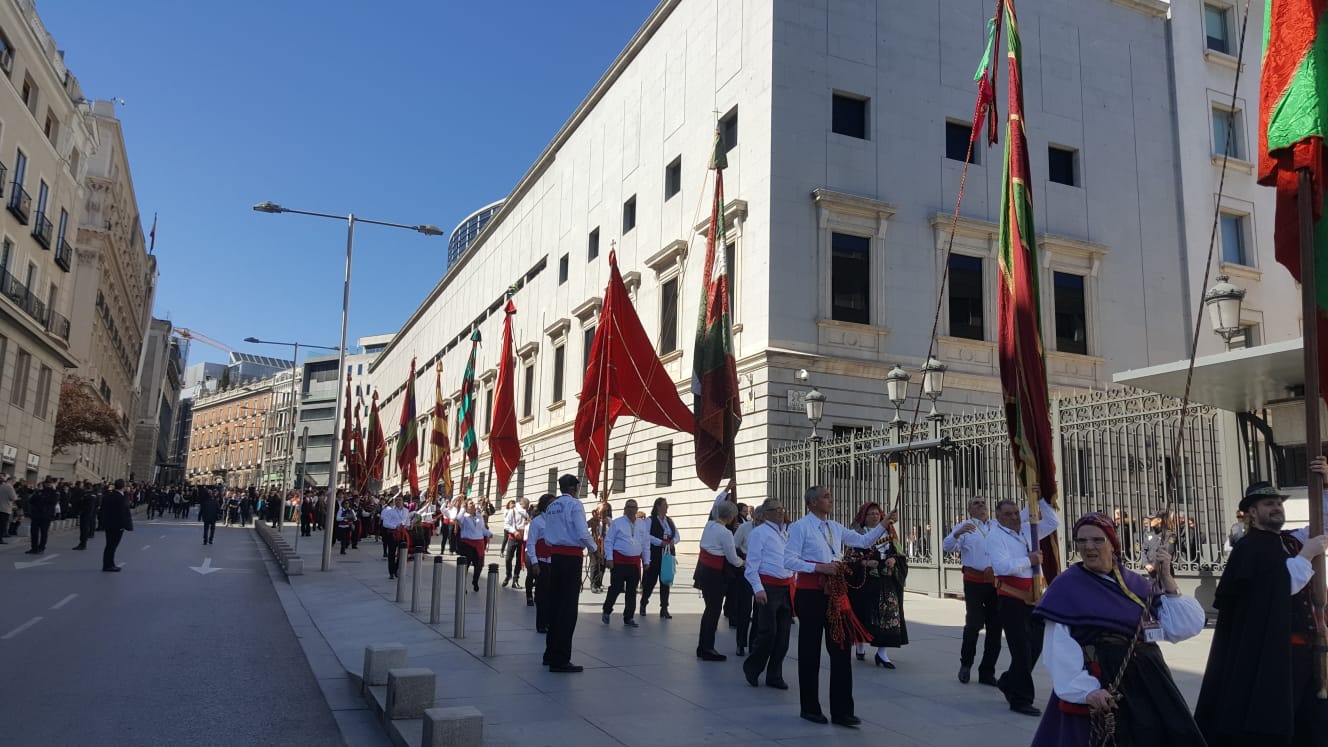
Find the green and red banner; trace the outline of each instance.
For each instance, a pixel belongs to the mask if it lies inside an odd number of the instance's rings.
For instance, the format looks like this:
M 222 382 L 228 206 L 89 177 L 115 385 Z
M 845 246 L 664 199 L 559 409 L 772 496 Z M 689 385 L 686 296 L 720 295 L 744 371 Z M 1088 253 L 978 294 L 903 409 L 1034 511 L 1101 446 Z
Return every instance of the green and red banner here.
M 492 466 L 500 499 L 506 495 L 510 479 L 521 457 L 521 450 L 518 433 L 515 400 L 515 361 L 512 322 L 517 310 L 510 298 L 506 303 L 501 356 L 494 394 L 493 419 L 489 439 Z
M 403 478 L 409 481 L 412 496 L 419 496 L 418 466 L 419 448 L 416 417 L 415 386 L 415 359 L 412 358 L 409 374 L 405 384 L 396 449 L 396 461 Z
M 442 364 L 440 359 L 436 365 L 435 398 L 432 415 L 430 440 L 431 452 L 431 461 L 429 479 L 429 493 L 432 497 L 451 496 L 453 487 L 450 471 L 450 447 L 448 439 L 448 425 L 446 407 L 442 394 L 441 382 Z
M 1298 171 L 1305 168 L 1310 176 L 1314 247 L 1320 387 L 1321 396 L 1328 396 L 1328 299 L 1328 225 L 1322 220 L 1328 195 L 1324 182 L 1328 175 L 1324 144 L 1328 123 L 1328 98 L 1321 89 L 1328 84 L 1328 0 L 1266 0 L 1264 41 L 1260 95 L 1260 138 L 1258 176 L 1260 184 L 1277 188 L 1274 235 L 1275 257 L 1299 282 L 1301 278 L 1298 195 Z
M 702 290 L 694 348 L 692 381 L 696 474 L 710 489 L 716 489 L 734 462 L 736 437 L 742 418 L 733 346 L 730 307 L 730 293 L 726 255 L 727 242 L 724 218 L 723 173 L 727 165 L 725 144 L 716 128 L 710 168 L 716 173 L 710 222 L 707 231 Z
M 1008 106 L 999 237 L 998 356 L 1006 421 L 1016 474 L 1026 491 L 1034 484 L 1055 508 L 1058 504 L 1047 378 L 1041 324 L 1037 247 L 1033 214 L 1032 183 L 1023 105 L 1021 44 L 1013 0 L 999 0 L 984 64 L 975 132 L 980 130 L 982 117 L 996 115 L 994 106 L 983 106 L 983 99 L 994 105 L 996 66 L 991 58 L 999 41 L 1002 20 L 1007 30 Z M 1054 534 L 1043 540 L 1043 573 L 1049 582 L 1060 569 Z M 1036 505 L 1029 505 L 1030 514 L 1036 516 Z
M 462 422 L 462 446 L 466 459 L 466 464 L 462 465 L 462 494 L 469 496 L 478 466 L 479 455 L 478 444 L 478 435 L 475 423 L 475 382 L 477 350 L 482 338 L 477 327 L 471 334 L 472 348 L 463 376 L 461 401 L 459 416 Z

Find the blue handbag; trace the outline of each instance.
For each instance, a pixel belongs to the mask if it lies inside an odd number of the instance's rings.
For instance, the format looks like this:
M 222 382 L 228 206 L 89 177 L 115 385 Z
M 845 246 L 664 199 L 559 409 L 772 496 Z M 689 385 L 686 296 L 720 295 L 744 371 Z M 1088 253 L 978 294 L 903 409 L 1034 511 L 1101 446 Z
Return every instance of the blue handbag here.
M 660 583 L 668 585 L 673 585 L 676 573 L 676 559 L 672 552 L 667 549 L 661 553 Z

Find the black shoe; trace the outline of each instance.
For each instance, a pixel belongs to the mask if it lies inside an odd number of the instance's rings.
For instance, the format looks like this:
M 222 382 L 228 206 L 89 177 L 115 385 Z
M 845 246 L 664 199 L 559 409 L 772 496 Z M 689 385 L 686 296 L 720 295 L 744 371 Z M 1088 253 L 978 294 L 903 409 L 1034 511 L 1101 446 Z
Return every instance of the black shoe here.
M 788 690 L 789 686 L 783 679 L 773 680 L 768 679 L 766 683 L 767 687 L 783 690 Z
M 477 582 L 473 584 L 473 589 L 475 592 L 479 592 L 479 586 Z
M 640 605 L 640 613 L 643 617 L 647 615 L 647 608 L 648 602 L 642 601 Z
M 725 661 L 727 660 L 727 656 L 718 653 L 714 651 L 703 651 L 697 650 L 697 657 L 705 661 L 710 661 L 714 662 Z
M 583 667 L 579 665 L 575 665 L 570 663 L 560 664 L 552 665 L 548 668 L 550 672 L 559 673 L 579 673 L 583 671 Z
M 86 550 L 86 547 L 83 543 L 72 548 L 72 550 L 79 551 Z
M 39 554 L 40 550 L 34 548 L 24 552 L 24 554 Z
M 744 675 L 748 683 L 752 687 L 759 687 L 759 673 L 755 673 L 749 672 L 744 669 Z
M 527 599 L 527 606 L 530 607 L 534 607 L 535 603 L 533 599 Z
M 865 658 L 865 652 L 854 652 L 856 653 L 856 657 L 858 661 L 863 661 Z
M 668 611 L 666 607 L 660 610 L 659 616 L 663 619 L 672 619 L 672 615 Z
M 961 667 L 958 673 L 958 680 L 962 683 L 967 684 L 970 680 L 970 666 L 961 666 Z
M 740 657 L 744 657 L 746 654 L 744 646 L 738 646 L 736 652 L 736 656 Z
M 1011 711 L 1025 715 L 1037 717 L 1041 715 L 1041 710 L 1029 704 L 1024 704 L 1022 705 L 1011 705 L 1010 708 Z
M 504 588 L 506 588 L 510 582 L 510 578 L 506 578 L 502 581 L 501 586 Z
M 639 623 L 632 619 L 624 620 L 624 624 L 626 627 L 639 628 Z
M 543 634 L 547 634 L 548 632 L 548 628 L 546 627 L 537 627 L 537 633 Z
M 805 712 L 800 713 L 800 717 L 811 722 L 824 725 L 828 723 L 828 719 L 821 713 L 810 713 Z
M 108 567 L 101 570 L 104 572 L 120 572 L 122 568 L 116 567 Z
M 853 728 L 858 727 L 861 723 L 861 719 L 855 716 L 850 715 L 831 718 L 831 722 L 836 725 Z
M 610 613 L 602 613 L 601 620 L 602 624 L 607 625 L 610 623 Z
M 889 669 L 897 669 L 893 662 L 886 660 L 881 659 L 879 653 L 873 657 L 876 665 L 882 667 Z
M 999 683 L 994 674 L 983 674 L 979 672 L 978 682 L 981 684 L 995 687 L 999 687 Z

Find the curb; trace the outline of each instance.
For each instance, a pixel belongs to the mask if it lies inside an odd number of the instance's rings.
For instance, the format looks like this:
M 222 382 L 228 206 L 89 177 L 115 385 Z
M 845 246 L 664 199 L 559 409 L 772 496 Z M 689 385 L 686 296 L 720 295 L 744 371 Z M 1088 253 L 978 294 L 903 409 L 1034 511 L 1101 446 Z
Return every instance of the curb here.
M 258 535 L 269 549 L 287 577 L 299 575 L 303 575 L 303 558 L 296 553 L 284 537 L 276 532 L 263 520 L 255 520 L 255 529 Z

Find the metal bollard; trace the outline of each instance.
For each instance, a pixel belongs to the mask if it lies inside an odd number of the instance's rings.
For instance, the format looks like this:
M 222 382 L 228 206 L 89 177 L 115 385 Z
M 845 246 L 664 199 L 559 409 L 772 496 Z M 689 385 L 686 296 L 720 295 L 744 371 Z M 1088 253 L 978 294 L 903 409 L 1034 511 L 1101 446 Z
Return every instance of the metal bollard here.
M 403 545 L 398 551 L 397 578 L 396 594 L 395 601 L 399 603 L 405 602 L 406 592 L 406 574 L 408 570 L 409 557 L 407 553 L 406 549 Z
M 455 588 L 454 629 L 454 639 L 465 639 L 465 602 L 466 590 L 465 586 L 468 563 L 467 558 L 458 558 Z
M 424 577 L 423 567 L 423 555 L 419 554 L 412 555 L 414 561 L 412 564 L 412 588 L 410 608 L 411 613 L 419 612 L 422 605 L 422 597 Z
M 432 590 L 430 616 L 429 622 L 431 625 L 440 623 L 441 617 L 441 597 L 443 585 L 443 558 L 440 556 L 434 556 L 434 569 L 432 583 Z
M 497 614 L 496 610 L 498 583 L 498 564 L 494 563 L 488 566 L 486 605 L 485 610 L 485 623 L 483 657 L 496 657 L 496 636 Z

